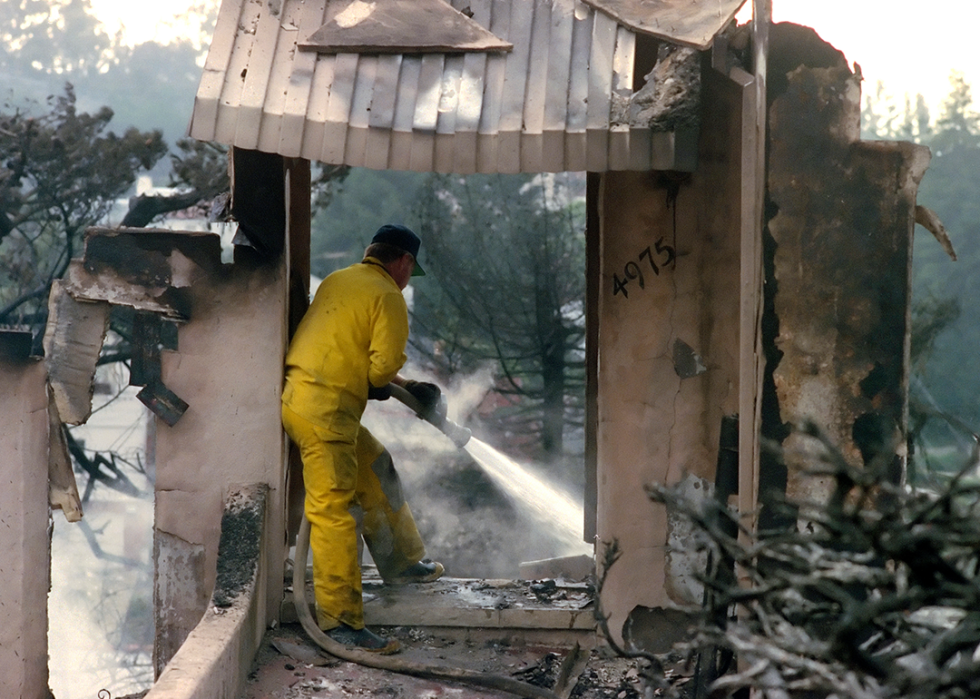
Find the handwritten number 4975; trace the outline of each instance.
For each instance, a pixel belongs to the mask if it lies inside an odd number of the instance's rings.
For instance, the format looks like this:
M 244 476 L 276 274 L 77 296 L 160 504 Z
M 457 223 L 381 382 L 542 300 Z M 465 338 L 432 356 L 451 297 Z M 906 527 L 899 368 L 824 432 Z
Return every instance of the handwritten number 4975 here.
M 635 279 L 641 289 L 645 287 L 645 282 L 643 270 L 646 266 L 643 261 L 647 262 L 655 275 L 659 275 L 661 268 L 666 268 L 674 263 L 676 256 L 673 246 L 664 244 L 662 236 L 653 246 L 649 246 L 639 253 L 637 261 L 628 261 L 624 268 L 624 278 L 620 278 L 618 273 L 614 274 L 613 295 L 622 294 L 628 299 L 628 292 L 627 285 Z M 659 266 L 654 258 L 655 255 L 661 258 Z

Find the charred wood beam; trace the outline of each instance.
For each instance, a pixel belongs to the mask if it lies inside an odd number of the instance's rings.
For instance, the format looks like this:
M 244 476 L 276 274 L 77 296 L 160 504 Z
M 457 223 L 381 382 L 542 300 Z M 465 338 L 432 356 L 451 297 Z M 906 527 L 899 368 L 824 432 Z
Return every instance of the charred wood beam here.
M 236 148 L 232 152 L 232 215 L 239 225 L 236 241 L 244 239 L 264 257 L 271 259 L 277 258 L 285 249 L 286 222 L 285 160 L 280 155 Z
M 132 335 L 133 349 L 130 370 L 130 386 L 145 386 L 154 381 L 159 381 L 161 376 L 161 360 L 160 356 L 161 342 L 161 320 L 158 315 L 151 313 L 138 311 L 134 314 Z
M 188 408 L 188 404 L 164 385 L 162 381 L 161 350 L 165 347 L 164 334 L 164 321 L 158 314 L 139 311 L 133 316 L 133 350 L 130 368 L 130 385 L 144 387 L 137 395 L 138 399 L 167 424 L 173 427 Z

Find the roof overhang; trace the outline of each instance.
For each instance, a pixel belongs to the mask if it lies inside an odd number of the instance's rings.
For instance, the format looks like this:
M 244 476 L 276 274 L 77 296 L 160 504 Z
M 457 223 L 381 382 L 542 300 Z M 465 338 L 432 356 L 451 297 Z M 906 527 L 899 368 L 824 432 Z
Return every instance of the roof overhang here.
M 323 53 L 360 52 L 367 53 L 441 53 L 459 51 L 508 51 L 513 48 L 511 44 L 500 39 L 466 15 L 442 0 L 333 0 L 328 3 L 325 23 L 306 40 L 300 40 L 297 48 Z
M 372 21 L 383 21 L 380 10 L 406 6 L 402 0 L 223 0 L 195 103 L 189 133 L 196 139 L 328 163 L 384 169 L 467 173 L 692 169 L 697 130 L 683 126 L 664 131 L 663 120 L 652 126 L 637 120 L 633 98 L 638 35 L 635 30 L 580 0 L 455 0 L 456 10 L 486 30 L 476 48 L 453 43 L 452 51 L 399 46 L 400 38 L 388 38 L 388 51 L 379 46 L 339 47 L 321 46 L 327 32 L 316 33 L 332 23 L 336 30 L 338 12 L 358 3 L 369 8 Z M 717 18 L 728 17 L 711 2 L 684 0 Z
M 648 34 L 684 46 L 705 51 L 711 46 L 715 36 L 732 21 L 746 0 L 641 0 L 583 0 L 589 5 L 610 15 L 624 25 L 638 32 Z

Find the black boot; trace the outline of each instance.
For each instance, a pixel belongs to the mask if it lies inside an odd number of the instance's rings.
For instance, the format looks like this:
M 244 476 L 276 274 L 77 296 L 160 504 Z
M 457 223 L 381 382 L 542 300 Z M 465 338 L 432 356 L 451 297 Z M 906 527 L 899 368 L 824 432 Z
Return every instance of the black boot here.
M 445 571 L 444 566 L 440 563 L 432 561 L 427 558 L 408 567 L 392 578 L 384 580 L 388 584 L 397 585 L 415 583 L 425 583 L 434 581 L 441 577 Z
M 400 650 L 400 642 L 396 639 L 384 638 L 366 628 L 355 629 L 348 625 L 341 623 L 340 625 L 324 632 L 329 638 L 351 649 L 356 649 L 386 655 L 395 653 Z

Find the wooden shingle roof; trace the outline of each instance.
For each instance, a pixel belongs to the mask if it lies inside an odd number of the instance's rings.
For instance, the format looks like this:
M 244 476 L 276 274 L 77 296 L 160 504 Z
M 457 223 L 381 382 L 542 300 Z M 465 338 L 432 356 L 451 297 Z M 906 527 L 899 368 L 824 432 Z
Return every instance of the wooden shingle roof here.
M 399 53 L 329 53 L 301 48 L 329 17 L 327 0 L 223 0 L 196 99 L 189 132 L 196 139 L 329 163 L 383 169 L 468 173 L 687 169 L 676 158 L 678 139 L 692 139 L 691 132 L 654 132 L 646 125 L 629 123 L 629 100 L 633 90 L 637 33 L 610 15 L 578 0 L 453 0 L 453 5 L 513 49 L 506 51 Z M 719 31 L 742 2 L 735 0 L 699 0 L 709 13 L 718 14 L 715 4 L 732 7 L 717 17 Z M 673 5 L 696 0 L 658 0 Z

